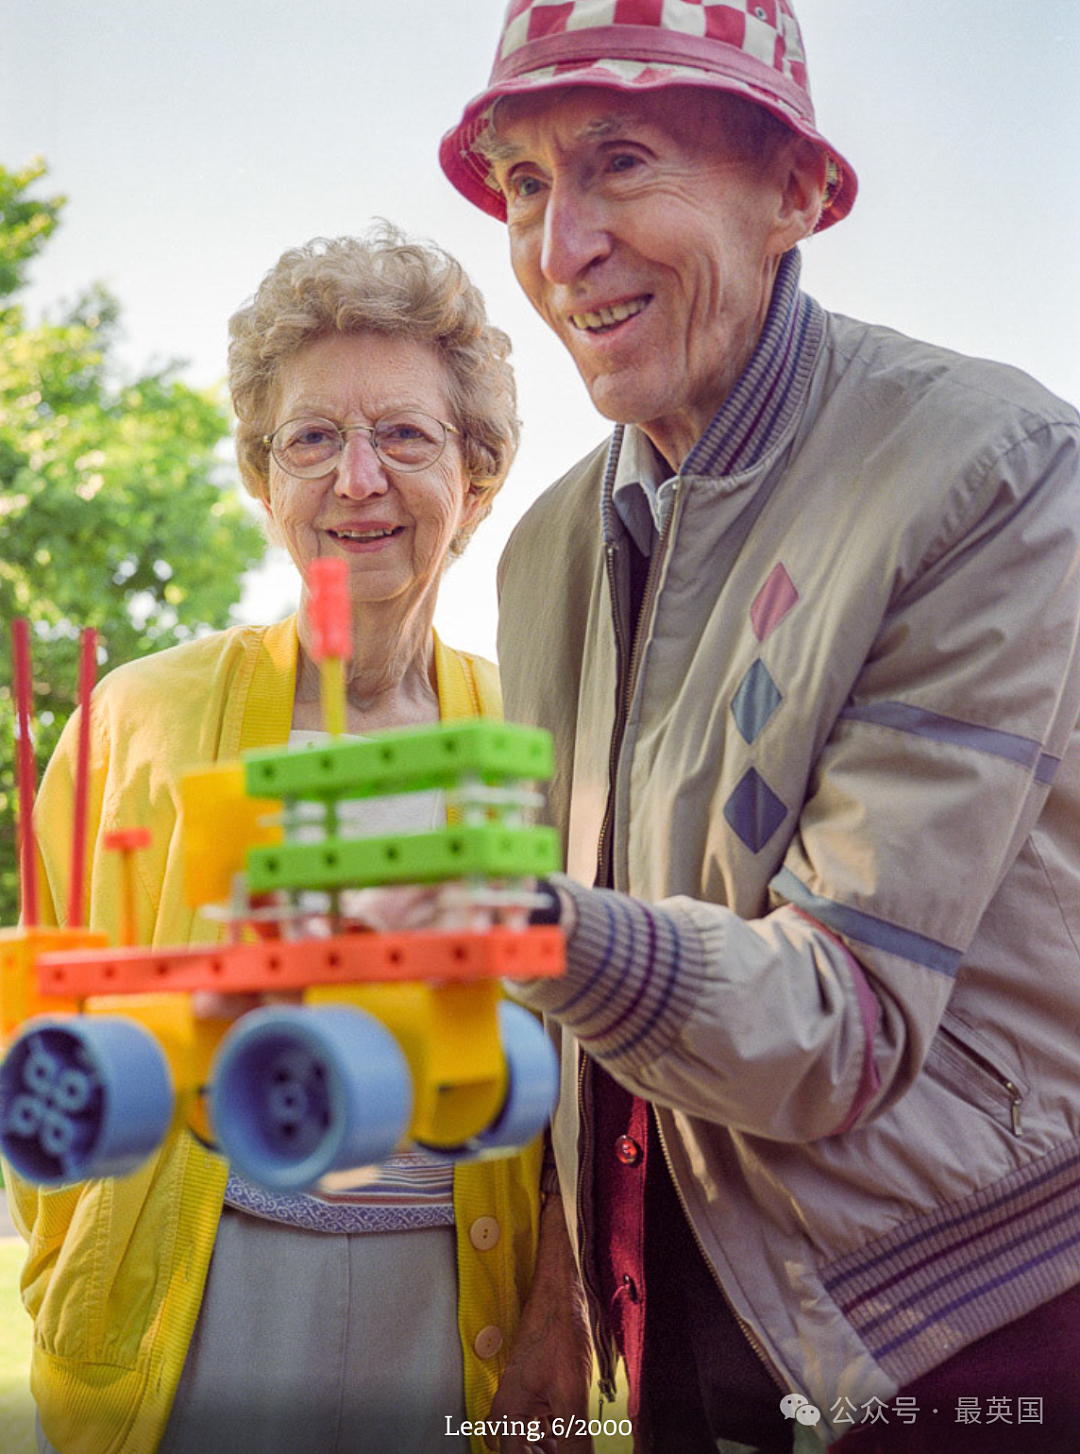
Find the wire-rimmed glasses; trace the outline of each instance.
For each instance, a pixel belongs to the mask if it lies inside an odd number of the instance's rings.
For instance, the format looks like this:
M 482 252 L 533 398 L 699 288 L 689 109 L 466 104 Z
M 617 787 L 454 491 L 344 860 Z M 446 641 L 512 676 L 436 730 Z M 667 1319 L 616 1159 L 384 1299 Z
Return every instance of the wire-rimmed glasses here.
M 361 424 L 341 426 L 319 416 L 308 416 L 283 422 L 274 432 L 263 437 L 263 443 L 284 472 L 296 478 L 316 478 L 330 473 L 337 465 L 349 434 L 358 430 L 369 434 L 373 450 L 381 463 L 390 470 L 407 472 L 423 470 L 436 463 L 444 452 L 449 432 L 460 436 L 460 431 L 452 424 L 415 410 L 395 410 L 382 416 L 371 425 Z

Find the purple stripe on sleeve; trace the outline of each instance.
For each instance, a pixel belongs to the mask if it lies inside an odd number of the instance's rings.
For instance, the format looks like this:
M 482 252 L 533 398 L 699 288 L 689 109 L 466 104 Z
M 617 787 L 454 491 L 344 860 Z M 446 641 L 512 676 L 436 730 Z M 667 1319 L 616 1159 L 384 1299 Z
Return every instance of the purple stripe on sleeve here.
M 640 980 L 636 991 L 629 1001 L 606 1027 L 581 1037 L 583 1043 L 609 1037 L 622 1027 L 634 1014 L 647 992 L 653 976 L 656 960 L 657 936 L 654 916 L 645 909 L 644 913 L 647 929 L 647 942 L 642 965 Z M 635 966 L 633 924 L 629 907 L 615 900 L 608 906 L 615 912 L 620 912 L 626 918 L 629 937 L 627 953 L 627 968 Z
M 1012 761 L 1022 766 L 1035 769 L 1037 776 L 1043 759 L 1040 744 L 1033 739 L 999 729 L 979 726 L 929 710 L 898 701 L 883 701 L 875 703 L 848 706 L 840 714 L 840 720 L 858 721 L 873 724 L 986 753 Z

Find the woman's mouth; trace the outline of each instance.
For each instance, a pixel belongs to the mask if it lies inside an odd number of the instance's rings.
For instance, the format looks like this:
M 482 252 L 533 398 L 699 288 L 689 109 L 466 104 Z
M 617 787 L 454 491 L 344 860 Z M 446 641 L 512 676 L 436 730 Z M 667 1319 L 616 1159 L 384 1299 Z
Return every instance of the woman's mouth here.
M 346 552 L 353 553 L 378 550 L 402 533 L 404 526 L 389 526 L 357 527 L 345 527 L 328 529 L 326 533 Z

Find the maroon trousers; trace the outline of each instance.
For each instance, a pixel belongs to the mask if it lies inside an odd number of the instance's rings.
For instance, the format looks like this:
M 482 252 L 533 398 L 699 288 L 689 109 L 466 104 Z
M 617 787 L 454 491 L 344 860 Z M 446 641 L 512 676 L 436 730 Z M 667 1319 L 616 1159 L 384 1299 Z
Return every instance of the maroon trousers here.
M 1074 1287 L 1018 1320 L 972 1344 L 901 1391 L 920 1411 L 907 1425 L 897 1421 L 890 1405 L 890 1424 L 858 1423 L 831 1449 L 848 1454 L 992 1454 L 1073 1454 L 1080 1449 L 1080 1287 Z

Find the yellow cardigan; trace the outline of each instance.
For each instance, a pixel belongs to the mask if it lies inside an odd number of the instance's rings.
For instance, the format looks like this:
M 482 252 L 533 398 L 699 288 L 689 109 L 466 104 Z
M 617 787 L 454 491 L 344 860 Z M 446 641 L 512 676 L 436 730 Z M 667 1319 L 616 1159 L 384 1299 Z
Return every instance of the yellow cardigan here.
M 30 1245 L 22 1280 L 23 1301 L 35 1323 L 30 1384 L 46 1435 L 63 1454 L 152 1454 L 163 1435 L 199 1308 L 227 1180 L 227 1163 L 185 1134 L 171 1138 L 156 1156 L 130 1176 L 47 1191 L 29 1187 L 4 1167 L 14 1222 Z M 121 826 L 148 825 L 152 844 L 137 856 L 140 938 L 157 945 L 216 940 L 222 929 L 194 914 L 183 901 L 177 824 L 177 773 L 190 764 L 235 758 L 241 750 L 284 743 L 290 731 L 297 652 L 296 620 L 272 626 L 235 628 L 119 668 L 101 683 L 94 700 L 88 863 L 90 924 L 118 940 L 120 903 L 117 856 L 101 849 L 101 835 Z M 454 1177 L 461 1338 L 467 1415 L 475 1421 L 487 1415 L 533 1271 L 538 1213 L 539 1145 L 515 1157 L 459 1166 Z M 67 901 L 76 737 L 70 723 L 41 783 L 36 818 L 42 865 L 41 920 L 52 924 Z M 491 663 L 444 647 L 434 638 L 441 718 L 501 714 L 497 671 Z M 474 1248 L 468 1232 L 479 1217 L 494 1218 L 501 1234 L 491 1247 Z M 483 1442 L 473 1438 L 474 1454 L 484 1454 Z

